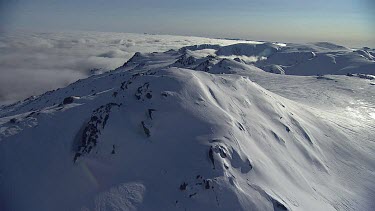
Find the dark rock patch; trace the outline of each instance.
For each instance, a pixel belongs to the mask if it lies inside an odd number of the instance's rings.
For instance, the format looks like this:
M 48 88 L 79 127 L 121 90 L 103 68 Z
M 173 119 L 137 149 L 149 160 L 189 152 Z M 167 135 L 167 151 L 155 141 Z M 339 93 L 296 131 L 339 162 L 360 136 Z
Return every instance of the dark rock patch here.
M 193 193 L 189 195 L 189 199 L 190 198 L 194 196 L 198 194 L 197 193 Z
M 290 132 L 290 128 L 287 126 L 285 126 L 287 132 Z
M 76 162 L 78 158 L 79 157 L 86 154 L 89 154 L 92 150 L 97 145 L 97 141 L 101 132 L 105 127 L 109 118 L 112 107 L 115 106 L 120 107 L 121 105 L 114 103 L 108 103 L 108 104 L 101 106 L 93 111 L 93 112 L 90 119 L 87 123 L 83 129 L 79 144 L 74 157 L 74 162 Z M 113 153 L 114 151 L 115 147 L 114 149 L 113 147 Z
M 151 120 L 154 119 L 152 117 L 152 113 L 157 110 L 155 109 L 148 109 L 148 115 Z
M 74 98 L 72 96 L 64 98 L 62 105 L 63 103 L 63 105 L 70 104 L 74 102 Z
M 19 121 L 15 118 L 13 118 L 8 121 L 12 124 L 15 124 Z
M 215 169 L 215 165 L 213 151 L 212 145 L 209 150 L 209 154 L 208 152 L 209 156 L 209 158 L 212 163 L 213 167 L 213 169 Z
M 149 82 L 147 82 L 142 85 L 143 86 L 138 87 L 136 93 L 134 94 L 137 100 L 144 100 L 144 97 L 148 98 L 146 99 L 150 99 L 152 98 L 152 94 L 150 93 L 153 92 L 149 90 L 149 84 L 150 86 Z
M 115 154 L 115 145 L 113 145 L 111 154 Z
M 188 184 L 184 182 L 180 185 L 179 189 L 182 191 L 186 190 Z
M 275 199 L 271 197 L 270 197 L 273 204 L 274 211 L 287 211 L 288 209 L 287 207 Z
M 150 137 L 150 131 L 146 126 L 144 121 L 141 122 L 141 123 L 144 131 L 147 137 Z

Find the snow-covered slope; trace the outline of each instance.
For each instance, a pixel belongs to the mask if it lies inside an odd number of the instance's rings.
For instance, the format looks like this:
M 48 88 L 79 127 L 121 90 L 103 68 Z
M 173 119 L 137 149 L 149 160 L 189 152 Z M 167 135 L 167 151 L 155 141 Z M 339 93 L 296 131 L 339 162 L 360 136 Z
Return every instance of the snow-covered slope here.
M 375 74 L 375 60 L 367 50 L 354 50 L 350 49 L 330 43 L 314 43 L 312 44 L 288 44 L 266 60 L 263 60 L 255 64 L 259 67 L 263 67 L 267 65 L 279 65 L 285 72 L 285 74 L 294 75 L 317 75 L 328 74 L 343 75 L 348 73 L 352 73 Z
M 2 210 L 227 210 L 372 210 L 375 196 L 375 127 L 374 87 L 369 79 L 345 76 L 294 76 L 270 74 L 238 57 L 231 59 L 231 55 L 240 56 L 244 51 L 246 57 L 255 56 L 268 57 L 265 62 L 278 54 L 279 47 L 269 44 L 249 48 L 246 44 L 224 47 L 209 45 L 190 47 L 160 53 L 136 54 L 121 67 L 109 72 L 78 81 L 66 87 L 1 108 L 0 115 L 0 203 Z M 290 53 L 303 61 L 306 56 L 302 54 Z M 318 44 L 319 48 L 333 47 L 326 44 Z

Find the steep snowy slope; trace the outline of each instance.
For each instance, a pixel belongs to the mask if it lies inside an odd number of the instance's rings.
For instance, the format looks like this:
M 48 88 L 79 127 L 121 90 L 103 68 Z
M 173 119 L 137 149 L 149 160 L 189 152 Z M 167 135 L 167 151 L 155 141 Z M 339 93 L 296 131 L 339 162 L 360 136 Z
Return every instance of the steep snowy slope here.
M 372 210 L 375 195 L 375 127 L 374 87 L 369 79 L 341 76 L 312 77 L 279 75 L 268 73 L 239 59 L 230 59 L 227 53 L 217 56 L 220 47 L 205 45 L 172 50 L 162 53 L 136 54 L 121 67 L 113 71 L 78 81 L 67 87 L 0 108 L 0 205 L 3 210 L 225 210 Z M 224 52 L 230 52 L 230 46 Z

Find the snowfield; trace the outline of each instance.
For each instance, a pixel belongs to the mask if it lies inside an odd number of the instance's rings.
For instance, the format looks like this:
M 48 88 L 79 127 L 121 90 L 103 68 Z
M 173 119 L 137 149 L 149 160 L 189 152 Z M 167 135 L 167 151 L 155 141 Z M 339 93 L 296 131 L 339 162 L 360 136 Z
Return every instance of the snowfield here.
M 0 108 L 0 210 L 304 210 L 372 210 L 375 204 L 375 108 L 374 51 L 370 49 L 353 50 L 329 43 L 299 44 L 243 43 L 193 45 L 163 52 L 137 53 L 120 67 L 108 72 L 93 75 L 62 88 Z

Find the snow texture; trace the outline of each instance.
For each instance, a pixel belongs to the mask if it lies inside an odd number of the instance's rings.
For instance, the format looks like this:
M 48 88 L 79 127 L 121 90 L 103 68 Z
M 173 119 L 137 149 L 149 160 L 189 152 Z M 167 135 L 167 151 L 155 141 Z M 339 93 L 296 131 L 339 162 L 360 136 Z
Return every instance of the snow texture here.
M 375 191 L 375 92 L 371 75 L 353 73 L 373 73 L 374 61 L 362 56 L 367 54 L 355 52 L 333 44 L 323 43 L 300 45 L 288 44 L 284 46 L 267 43 L 247 43 L 247 44 L 191 46 L 157 53 L 137 53 L 119 68 L 78 81 L 65 87 L 0 108 L 0 210 L 308 210 L 372 210 L 374 206 Z M 264 65 L 276 65 L 271 69 L 287 75 L 269 73 L 260 68 Z M 247 62 L 239 57 L 265 57 L 252 63 Z M 346 68 L 342 69 L 330 69 L 336 65 Z M 315 75 L 341 73 L 346 75 Z

